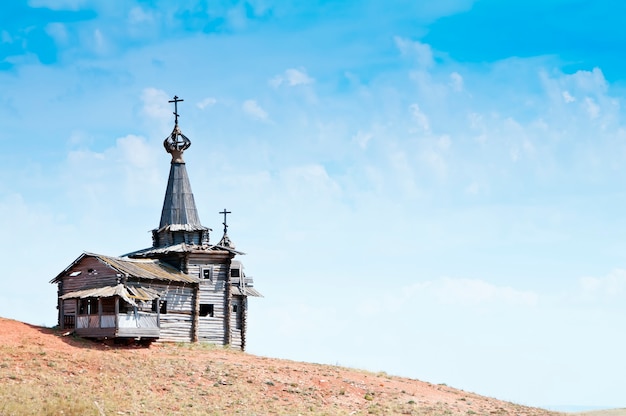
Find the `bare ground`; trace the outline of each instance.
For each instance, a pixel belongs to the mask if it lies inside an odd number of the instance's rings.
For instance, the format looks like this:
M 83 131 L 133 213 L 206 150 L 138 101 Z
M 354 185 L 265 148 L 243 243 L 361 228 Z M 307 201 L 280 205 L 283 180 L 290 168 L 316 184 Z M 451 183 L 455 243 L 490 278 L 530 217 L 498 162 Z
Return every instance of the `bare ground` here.
M 182 415 L 227 414 L 262 415 L 310 415 L 395 414 L 418 415 L 559 415 L 547 410 L 522 406 L 427 382 L 346 368 L 268 358 L 201 344 L 154 344 L 149 347 L 115 347 L 62 335 L 58 331 L 0 318 L 0 414 L 87 415 L 145 415 L 159 414 Z M 601 416 L 616 416 L 622 413 L 608 413 Z

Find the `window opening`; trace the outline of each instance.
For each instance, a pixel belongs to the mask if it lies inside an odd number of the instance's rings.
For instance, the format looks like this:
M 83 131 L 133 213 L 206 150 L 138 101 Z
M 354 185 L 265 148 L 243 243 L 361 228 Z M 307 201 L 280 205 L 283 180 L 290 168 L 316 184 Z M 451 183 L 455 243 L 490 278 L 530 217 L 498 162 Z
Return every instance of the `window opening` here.
M 162 314 L 167 314 L 167 302 L 166 300 L 154 299 L 152 305 L 152 312 L 157 312 L 157 307 L 159 307 L 159 313 Z M 156 305 L 160 305 L 160 307 L 158 306 Z
M 214 305 L 212 304 L 200 304 L 200 306 L 199 315 L 203 317 L 209 316 L 210 317 L 214 317 Z
M 98 315 L 98 298 L 86 298 L 80 300 L 79 313 L 81 315 Z
M 109 297 L 105 298 L 102 298 L 102 313 L 105 314 L 114 314 L 115 312 L 115 298 L 113 297 Z
M 209 268 L 211 267 L 207 268 L 203 268 L 202 271 L 202 276 L 204 279 L 211 280 L 213 279 L 213 268 Z

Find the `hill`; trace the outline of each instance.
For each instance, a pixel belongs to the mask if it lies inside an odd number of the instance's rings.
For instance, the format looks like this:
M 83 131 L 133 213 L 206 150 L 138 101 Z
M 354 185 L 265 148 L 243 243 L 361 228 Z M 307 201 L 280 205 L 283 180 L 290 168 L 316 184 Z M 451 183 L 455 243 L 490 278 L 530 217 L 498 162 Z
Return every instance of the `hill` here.
M 232 414 L 257 415 L 275 414 L 279 415 L 362 414 L 386 415 L 395 414 L 418 415 L 557 415 L 546 410 L 526 407 L 481 396 L 441 385 L 435 385 L 421 381 L 345 368 L 268 358 L 199 344 L 154 344 L 149 347 L 113 347 L 60 334 L 54 330 L 0 318 L 0 414 L 83 415 L 149 415 L 160 414 L 181 415 Z

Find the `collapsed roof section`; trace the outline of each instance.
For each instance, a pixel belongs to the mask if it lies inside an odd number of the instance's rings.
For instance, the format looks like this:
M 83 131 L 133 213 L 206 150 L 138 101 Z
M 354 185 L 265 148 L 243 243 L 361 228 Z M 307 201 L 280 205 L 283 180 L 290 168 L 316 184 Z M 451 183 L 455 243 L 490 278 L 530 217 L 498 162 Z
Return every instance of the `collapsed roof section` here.
M 107 256 L 91 253 L 83 253 L 62 272 L 49 282 L 52 283 L 59 283 L 63 277 L 73 275 L 77 277 L 81 274 L 73 270 L 86 258 L 93 258 L 98 260 L 110 269 L 110 273 L 122 278 L 130 278 L 148 280 L 166 281 L 184 283 L 198 283 L 200 279 L 184 273 L 168 264 L 159 260 L 151 259 L 133 259 L 125 257 L 119 257 Z

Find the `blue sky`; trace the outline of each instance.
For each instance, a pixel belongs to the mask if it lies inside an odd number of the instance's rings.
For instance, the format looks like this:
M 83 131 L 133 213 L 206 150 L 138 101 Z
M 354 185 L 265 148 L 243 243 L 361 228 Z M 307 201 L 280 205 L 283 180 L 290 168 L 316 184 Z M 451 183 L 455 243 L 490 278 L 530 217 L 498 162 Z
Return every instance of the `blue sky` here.
M 180 126 L 193 143 L 184 156 L 203 224 L 214 229 L 213 242 L 220 238 L 222 208 L 232 211 L 229 234 L 245 255 L 244 264 L 265 298 L 250 302 L 249 353 L 358 367 L 440 383 L 523 404 L 626 407 L 622 388 L 626 383 L 624 320 L 626 288 L 626 207 L 625 30 L 621 21 L 625 6 L 591 1 L 448 1 L 273 2 L 32 0 L 4 2 L 0 7 L 0 141 L 0 223 L 4 289 L 0 295 L 0 315 L 46 326 L 55 324 L 55 287 L 46 283 L 83 251 L 114 255 L 150 246 L 150 231 L 158 224 L 170 161 L 161 144 L 172 128 L 171 96 L 182 96 Z

